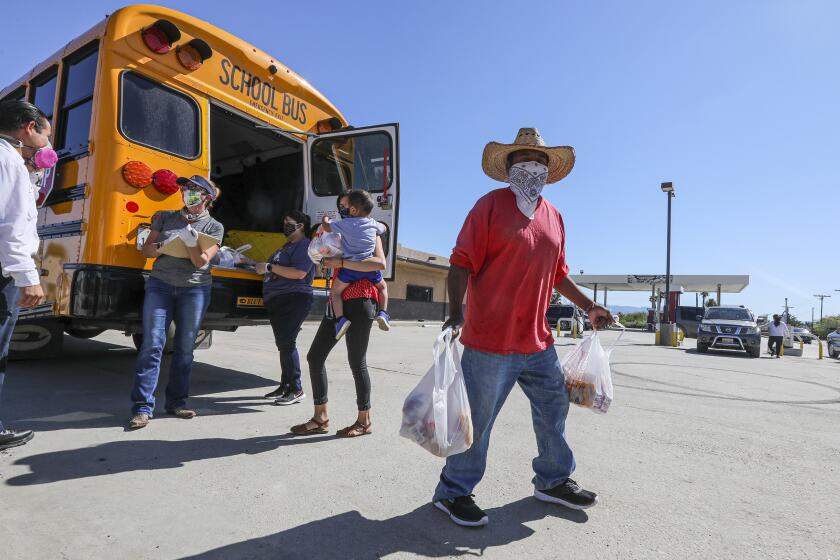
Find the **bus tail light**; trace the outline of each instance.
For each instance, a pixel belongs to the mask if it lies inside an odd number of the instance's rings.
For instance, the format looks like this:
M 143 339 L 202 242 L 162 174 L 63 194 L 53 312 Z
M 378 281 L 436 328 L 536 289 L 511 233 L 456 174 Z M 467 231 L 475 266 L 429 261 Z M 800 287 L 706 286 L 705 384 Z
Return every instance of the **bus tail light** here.
M 340 119 L 336 117 L 321 120 L 316 123 L 316 133 L 321 134 L 330 132 L 336 130 L 340 129 L 342 127 Z
M 191 71 L 196 70 L 201 67 L 202 63 L 211 57 L 213 53 L 212 48 L 204 41 L 200 39 L 191 39 L 186 45 L 176 47 L 177 57 L 180 63 L 186 68 Z
M 156 171 L 152 175 L 152 185 L 160 192 L 166 195 L 170 195 L 181 190 L 177 182 L 178 175 L 171 171 L 166 169 L 161 169 Z
M 161 19 L 155 22 L 152 26 L 143 28 L 141 34 L 144 42 L 149 49 L 159 54 L 164 54 L 170 51 L 174 43 L 180 39 L 181 35 L 180 30 L 172 23 L 167 20 Z
M 150 167 L 144 163 L 139 161 L 130 161 L 122 167 L 122 175 L 124 179 L 129 185 L 138 189 L 144 188 L 152 183 L 152 171 Z

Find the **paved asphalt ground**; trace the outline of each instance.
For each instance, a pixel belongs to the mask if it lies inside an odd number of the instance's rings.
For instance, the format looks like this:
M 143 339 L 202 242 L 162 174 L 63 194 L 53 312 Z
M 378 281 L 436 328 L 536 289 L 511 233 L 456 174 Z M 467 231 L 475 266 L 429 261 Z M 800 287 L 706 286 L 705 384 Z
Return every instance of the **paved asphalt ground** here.
M 369 359 L 372 374 L 374 435 L 352 440 L 336 440 L 333 435 L 291 439 L 287 429 L 311 415 L 311 399 L 290 407 L 275 407 L 262 398 L 279 376 L 269 328 L 248 328 L 234 334 L 216 333 L 213 348 L 196 353 L 192 403 L 201 416 L 189 421 L 160 416 L 142 431 L 125 432 L 135 351 L 121 334 L 105 334 L 91 341 L 68 340 L 65 358 L 11 364 L 1 411 L 7 423 L 39 431 L 31 444 L 0 454 L 0 557 L 6 559 L 177 559 L 297 558 L 328 559 L 483 557 L 492 558 L 797 558 L 840 559 L 840 361 L 816 358 L 816 345 L 806 346 L 805 356 L 775 360 L 724 353 L 696 354 L 693 339 L 682 349 L 654 347 L 650 333 L 628 333 L 613 355 L 617 399 L 606 416 L 573 407 L 566 428 L 579 464 L 575 479 L 600 494 L 600 504 L 585 512 L 574 512 L 533 500 L 530 465 L 535 449 L 528 404 L 519 389 L 515 389 L 495 425 L 487 475 L 476 491 L 477 501 L 490 514 L 490 526 L 475 531 L 456 527 L 429 503 L 442 461 L 397 435 L 402 400 L 429 366 L 431 344 L 440 326 L 398 325 L 389 333 L 375 332 Z M 348 425 L 354 418 L 355 400 L 344 348 L 338 347 L 329 361 L 332 430 Z M 306 324 L 299 343 L 305 352 L 314 333 L 314 324 Z M 574 341 L 560 338 L 557 351 L 566 353 Z

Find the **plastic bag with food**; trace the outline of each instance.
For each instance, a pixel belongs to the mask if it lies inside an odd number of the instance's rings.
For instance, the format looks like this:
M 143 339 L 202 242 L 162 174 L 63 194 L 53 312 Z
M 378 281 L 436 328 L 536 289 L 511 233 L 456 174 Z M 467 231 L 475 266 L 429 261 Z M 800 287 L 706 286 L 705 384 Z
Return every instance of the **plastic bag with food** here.
M 433 348 L 434 362 L 432 366 L 405 400 L 400 435 L 416 443 L 438 457 L 445 457 L 466 451 L 472 444 L 473 436 L 471 413 L 458 352 L 456 345 L 452 339 L 452 329 L 446 329 L 438 336 Z
M 606 413 L 609 408 L 614 396 L 614 390 L 609 362 L 612 351 L 625 332 L 623 328 L 615 342 L 606 350 L 602 347 L 598 331 L 593 331 L 565 356 L 561 362 L 570 402 L 585 408 L 589 408 L 595 412 Z
M 319 264 L 323 258 L 340 257 L 343 253 L 341 235 L 334 232 L 321 232 L 313 238 L 310 242 L 308 250 L 308 254 L 310 258 L 315 264 Z

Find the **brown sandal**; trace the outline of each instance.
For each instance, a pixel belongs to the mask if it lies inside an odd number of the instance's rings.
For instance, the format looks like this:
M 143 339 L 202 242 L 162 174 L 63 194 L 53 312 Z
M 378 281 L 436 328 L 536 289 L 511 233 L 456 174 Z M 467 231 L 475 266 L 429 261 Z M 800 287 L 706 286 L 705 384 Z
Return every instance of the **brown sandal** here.
M 328 433 L 329 421 L 320 422 L 313 417 L 305 423 L 297 425 L 291 427 L 290 432 L 296 435 L 323 434 Z M 310 424 L 315 424 L 316 427 L 312 428 L 306 427 Z
M 366 425 L 360 423 L 357 420 L 354 424 L 338 431 L 336 435 L 342 438 L 348 438 L 359 437 L 359 436 L 372 434 L 372 426 L 371 422 Z

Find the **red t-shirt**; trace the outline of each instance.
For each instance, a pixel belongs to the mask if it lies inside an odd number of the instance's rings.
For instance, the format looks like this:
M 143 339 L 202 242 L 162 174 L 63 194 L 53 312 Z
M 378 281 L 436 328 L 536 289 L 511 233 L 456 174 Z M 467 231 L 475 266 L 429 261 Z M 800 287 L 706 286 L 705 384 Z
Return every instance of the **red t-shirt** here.
M 495 190 L 480 198 L 468 215 L 460 232 L 450 260 L 451 264 L 470 271 L 464 330 L 461 339 L 465 346 L 481 351 L 502 354 L 531 354 L 544 350 L 554 343 L 545 315 L 554 286 L 568 274 L 564 251 L 565 237 L 563 220 L 558 210 L 543 198 L 539 204 L 532 221 L 523 215 L 516 206 L 515 196 L 508 187 Z

